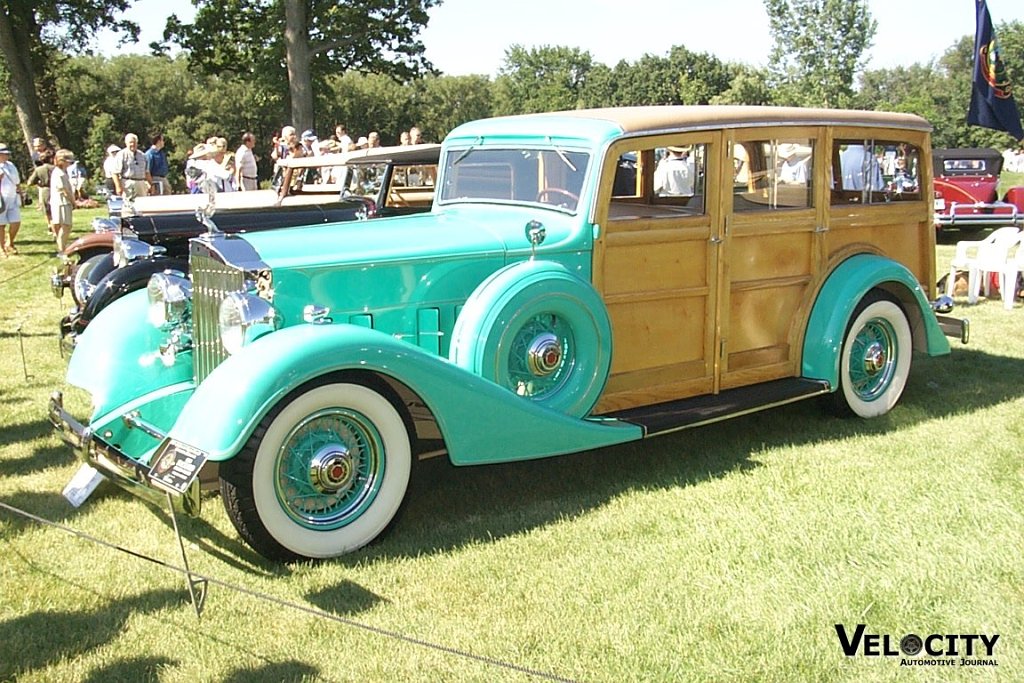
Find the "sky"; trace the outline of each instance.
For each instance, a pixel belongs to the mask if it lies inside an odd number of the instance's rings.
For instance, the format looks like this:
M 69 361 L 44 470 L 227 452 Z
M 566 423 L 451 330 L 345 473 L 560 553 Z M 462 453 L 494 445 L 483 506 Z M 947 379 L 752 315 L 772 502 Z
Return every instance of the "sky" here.
M 612 66 L 622 59 L 632 62 L 647 54 L 665 57 L 673 45 L 682 45 L 694 52 L 708 52 L 724 60 L 764 67 L 772 44 L 763 0 L 518 0 L 514 3 L 485 0 L 446 0 L 430 11 L 430 21 L 421 36 L 426 48 L 426 57 L 445 75 L 481 74 L 495 76 L 510 45 L 519 44 L 528 48 L 548 45 L 574 47 L 589 51 L 595 61 Z M 974 34 L 975 0 L 868 0 L 871 12 L 878 25 L 873 46 L 868 53 L 868 67 L 874 69 L 928 62 L 939 57 L 962 36 Z M 196 11 L 189 0 L 137 0 L 124 16 L 139 23 L 142 30 L 139 43 L 119 48 L 109 33 L 100 38 L 98 52 L 110 56 L 124 52 L 148 53 L 148 43 L 161 39 L 165 20 L 172 13 L 189 22 Z M 1024 20 L 1024 0 L 987 0 L 994 23 Z

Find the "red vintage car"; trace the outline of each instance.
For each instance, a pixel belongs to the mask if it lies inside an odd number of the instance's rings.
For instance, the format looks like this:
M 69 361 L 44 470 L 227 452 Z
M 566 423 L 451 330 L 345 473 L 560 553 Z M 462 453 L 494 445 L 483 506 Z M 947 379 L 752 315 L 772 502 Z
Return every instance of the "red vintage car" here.
M 1011 187 L 1000 200 L 998 193 L 998 182 L 1003 163 L 1003 157 L 997 150 L 985 148 L 933 149 L 935 205 L 935 224 L 937 230 L 955 228 L 965 231 L 978 231 L 985 228 L 1012 225 L 1024 225 L 1024 187 Z

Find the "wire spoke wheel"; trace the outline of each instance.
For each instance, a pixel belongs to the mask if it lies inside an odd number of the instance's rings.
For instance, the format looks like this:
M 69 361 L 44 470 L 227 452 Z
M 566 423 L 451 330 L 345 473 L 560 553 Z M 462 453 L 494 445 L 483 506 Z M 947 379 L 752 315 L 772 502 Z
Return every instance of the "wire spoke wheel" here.
M 850 356 L 850 366 L 848 370 L 852 390 L 862 401 L 875 401 L 890 385 L 896 373 L 896 359 L 898 355 L 898 341 L 892 324 L 884 318 L 875 318 L 867 322 L 854 338 Z
M 359 517 L 362 511 L 374 501 L 384 476 L 384 447 L 378 432 L 364 415 L 347 410 L 335 408 L 315 413 L 294 428 L 279 451 L 276 481 L 278 500 L 292 519 L 309 528 L 338 528 Z
M 835 406 L 840 414 L 852 414 L 866 418 L 883 415 L 893 408 L 902 394 L 908 378 L 912 356 L 912 334 L 906 315 L 896 302 L 876 291 L 866 296 L 857 306 L 844 338 L 839 366 L 839 387 L 835 395 Z
M 541 399 L 559 390 L 571 373 L 574 365 L 575 345 L 571 328 L 556 314 L 540 314 L 527 321 L 511 340 L 507 356 L 507 365 L 504 372 L 499 371 L 500 381 L 517 394 L 535 399 Z
M 282 560 L 335 557 L 368 544 L 385 531 L 399 511 L 406 494 L 413 462 L 410 435 L 397 403 L 370 387 L 358 383 L 317 384 L 297 390 L 263 419 L 239 455 L 221 464 L 221 489 L 227 513 L 243 538 L 265 557 Z

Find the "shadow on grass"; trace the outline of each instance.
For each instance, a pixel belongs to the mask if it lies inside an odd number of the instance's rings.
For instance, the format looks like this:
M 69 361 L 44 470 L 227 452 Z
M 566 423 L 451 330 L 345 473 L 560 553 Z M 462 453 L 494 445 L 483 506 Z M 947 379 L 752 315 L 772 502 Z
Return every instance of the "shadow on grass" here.
M 45 437 L 53 433 L 54 429 L 41 413 L 39 418 L 28 422 L 24 422 L 20 424 L 11 424 L 6 426 L 0 430 L 0 446 L 13 444 Z
M 184 603 L 181 591 L 153 590 L 125 599 L 115 600 L 94 609 L 68 609 L 40 611 L 0 622 L 0 680 L 18 679 L 19 675 L 43 668 L 58 661 L 73 659 L 121 636 L 128 618 L 135 613 L 149 613 Z M 90 680 L 115 680 L 111 678 L 94 678 Z
M 46 520 L 55 522 L 66 521 L 75 517 L 79 512 L 80 508 L 74 508 L 60 492 L 40 492 L 21 491 L 4 497 L 1 500 L 8 505 Z M 14 532 L 19 533 L 27 529 L 37 527 L 41 524 L 34 520 L 12 512 L 4 508 L 0 508 L 0 521 L 4 522 L 4 536 L 11 537 Z
M 31 454 L 18 458 L 7 458 L 0 461 L 0 477 L 6 477 L 23 476 L 46 470 L 53 467 L 62 467 L 74 461 L 75 457 L 68 448 L 61 446 L 53 446 L 33 451 Z
M 542 460 L 465 468 L 454 467 L 443 457 L 419 463 L 402 518 L 380 542 L 336 561 L 352 565 L 374 556 L 402 556 L 447 551 L 481 541 L 485 542 L 574 517 L 602 506 L 619 495 L 632 490 L 660 490 L 698 485 L 731 473 L 761 466 L 750 456 L 766 448 L 807 445 L 885 433 L 953 415 L 978 412 L 1024 394 L 1024 359 L 995 356 L 958 347 L 950 357 L 930 358 L 916 354 L 907 390 L 895 412 L 873 420 L 834 418 L 815 401 L 807 401 L 649 440 Z
M 163 657 L 139 657 L 115 662 L 92 671 L 85 677 L 81 679 L 82 683 L 145 683 L 149 682 L 158 683 L 161 679 L 161 669 L 176 665 L 178 661 Z
M 305 595 L 307 600 L 322 610 L 335 615 L 349 617 L 368 610 L 382 603 L 387 603 L 386 599 L 349 580 L 343 580 L 334 585 Z
M 297 661 L 272 663 L 256 668 L 239 669 L 223 679 L 224 683 L 288 683 L 305 681 L 317 678 L 319 674 L 318 670 L 305 663 Z
M 948 416 L 978 412 L 1024 394 L 1024 359 L 1000 357 L 957 346 L 950 358 L 915 357 L 910 382 L 896 411 L 875 420 L 837 419 L 823 412 L 815 402 L 808 401 L 650 440 L 541 460 L 464 468 L 454 467 L 443 457 L 418 463 L 403 514 L 388 535 L 366 549 L 334 561 L 350 566 L 381 555 L 402 557 L 445 552 L 479 542 L 488 542 L 575 517 L 603 506 L 620 495 L 633 490 L 664 490 L 698 485 L 727 475 L 761 466 L 751 455 L 768 448 L 805 445 L 885 433 Z M 266 576 L 287 576 L 291 569 L 264 560 L 232 534 L 226 534 L 201 519 L 178 518 L 186 540 L 231 566 Z M 342 584 L 308 598 L 326 610 L 339 614 L 363 611 L 380 598 L 357 586 Z M 19 506 L 48 518 L 65 516 L 71 509 L 58 494 L 21 494 L 27 499 Z M 166 510 L 158 510 L 172 543 L 173 535 Z M 206 496 L 204 505 L 219 504 Z

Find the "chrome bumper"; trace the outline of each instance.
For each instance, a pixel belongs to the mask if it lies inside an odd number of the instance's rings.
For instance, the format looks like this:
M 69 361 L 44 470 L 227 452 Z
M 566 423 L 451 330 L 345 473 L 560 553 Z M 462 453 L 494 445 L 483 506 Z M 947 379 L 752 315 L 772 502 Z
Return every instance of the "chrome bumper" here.
M 969 319 L 961 319 L 937 314 L 936 318 L 940 328 L 946 336 L 959 338 L 962 344 L 966 344 L 969 342 L 970 328 L 970 324 Z
M 954 202 L 950 204 L 948 212 L 935 212 L 935 224 L 940 227 L 979 227 L 1001 225 L 1021 225 L 1024 220 L 1024 216 L 1019 213 L 1017 207 L 1013 204 L 1002 202 L 989 203 L 961 204 Z M 979 211 L 989 211 L 993 213 L 976 213 Z
M 64 442 L 71 446 L 78 458 L 108 476 L 112 482 L 135 495 L 159 506 L 167 505 L 168 494 L 166 490 L 154 486 L 149 475 L 149 468 L 138 463 L 111 446 L 95 439 L 90 428 L 81 424 L 64 409 L 62 392 L 56 390 L 50 397 L 48 409 L 48 419 Z M 185 495 L 170 494 L 175 510 L 191 516 L 198 516 L 200 512 L 200 482 L 196 480 Z

